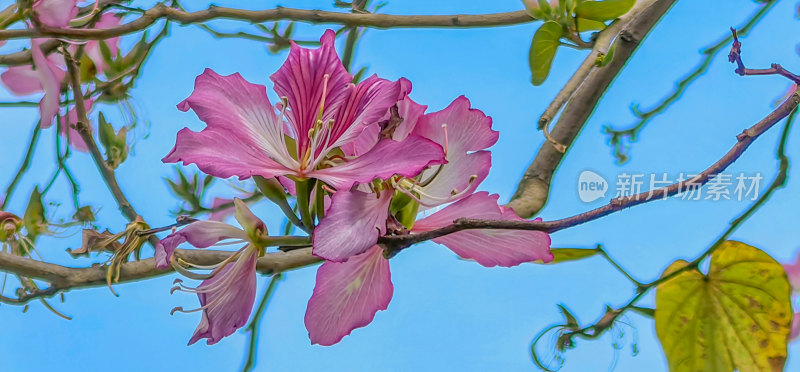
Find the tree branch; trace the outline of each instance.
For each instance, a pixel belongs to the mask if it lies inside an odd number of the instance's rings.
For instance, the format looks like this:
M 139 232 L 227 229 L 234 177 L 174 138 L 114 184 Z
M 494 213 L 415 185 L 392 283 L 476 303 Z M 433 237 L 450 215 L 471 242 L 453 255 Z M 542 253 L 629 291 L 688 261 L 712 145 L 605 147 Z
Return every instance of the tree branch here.
M 50 37 L 85 40 L 94 39 L 105 39 L 124 35 L 144 30 L 160 19 L 165 19 L 184 24 L 200 23 L 216 19 L 230 19 L 256 23 L 285 20 L 296 21 L 318 24 L 339 24 L 352 27 L 394 28 L 409 27 L 455 27 L 459 28 L 505 26 L 535 21 L 526 10 L 501 13 L 470 15 L 459 14 L 453 15 L 397 15 L 362 13 L 348 13 L 278 7 L 274 9 L 264 10 L 249 10 L 212 6 L 207 9 L 193 12 L 187 12 L 179 9 L 171 8 L 159 3 L 142 14 L 139 18 L 118 27 L 103 29 L 87 29 L 55 28 L 42 25 L 33 29 L 0 30 L 0 40 L 23 38 Z
M 741 76 L 756 75 L 779 75 L 785 77 L 790 80 L 795 84 L 800 84 L 800 76 L 794 74 L 786 70 L 779 64 L 773 63 L 769 69 L 756 69 L 746 68 L 741 58 L 741 43 L 738 38 L 736 29 L 732 28 L 731 29 L 733 40 L 733 45 L 729 56 L 729 61 L 738 65 L 735 72 Z
M 75 126 L 81 137 L 85 143 L 102 177 L 117 203 L 120 210 L 125 217 L 131 221 L 135 220 L 138 214 L 127 199 L 120 187 L 116 179 L 114 170 L 106 163 L 93 137 L 91 130 L 91 125 L 87 115 L 83 94 L 81 89 L 78 64 L 65 49 L 65 59 L 67 63 L 69 79 L 71 84 L 75 99 L 75 107 L 78 117 L 78 121 Z
M 632 110 L 637 119 L 635 123 L 623 129 L 617 129 L 607 125 L 602 129 L 609 137 L 608 141 L 618 162 L 623 163 L 628 160 L 626 141 L 630 144 L 633 140 L 653 118 L 667 110 L 672 104 L 678 100 L 691 84 L 707 71 L 717 54 L 728 46 L 733 39 L 732 35 L 728 34 L 717 42 L 701 50 L 700 54 L 704 56 L 694 70 L 690 72 L 677 82 L 674 89 L 659 102 L 645 111 L 640 111 L 638 104 L 632 104 Z M 765 3 L 738 29 L 738 33 L 743 36 L 751 31 L 758 22 L 777 4 L 777 0 L 773 0 Z
M 43 297 L 49 297 L 63 291 L 107 285 L 106 277 L 107 273 L 107 267 L 103 265 L 95 265 L 90 267 L 76 268 L 38 261 L 28 258 L 13 255 L 8 253 L 0 252 L 0 271 L 12 272 L 30 278 L 44 280 L 51 283 L 51 287 L 47 289 L 27 295 L 18 299 L 0 298 L 0 302 L 22 304 L 36 298 Z M 257 261 L 257 271 L 266 274 L 273 274 L 310 265 L 321 261 L 311 254 L 311 248 L 304 248 L 286 252 L 267 253 Z M 142 260 L 129 262 L 122 264 L 118 283 L 123 283 L 152 278 L 164 275 L 173 272 L 172 268 L 161 270 L 156 268 L 154 257 Z M 235 253 L 231 251 L 209 250 L 193 250 L 175 249 L 176 257 L 188 262 L 199 265 L 212 265 L 220 263 Z
M 442 228 L 418 234 L 387 236 L 380 237 L 378 242 L 389 249 L 398 250 L 414 244 L 464 230 L 477 229 L 504 229 L 544 231 L 550 233 L 594 220 L 623 209 L 676 194 L 685 190 L 687 185 L 697 186 L 705 184 L 712 176 L 721 172 L 738 159 L 754 140 L 792 112 L 800 102 L 800 93 L 794 93 L 776 109 L 763 119 L 737 136 L 737 142 L 722 158 L 692 179 L 628 197 L 613 199 L 608 205 L 577 215 L 558 220 L 544 222 L 466 219 L 458 219 L 452 224 Z M 106 284 L 107 267 L 101 265 L 85 268 L 71 268 L 0 252 L 0 270 L 51 282 L 53 288 L 29 295 L 17 301 L 5 301 L 11 303 L 20 303 L 40 296 L 50 296 L 61 291 L 97 286 Z M 314 264 L 322 261 L 311 253 L 311 248 L 302 248 L 284 252 L 269 253 L 258 260 L 257 270 L 267 275 Z M 151 278 L 169 273 L 172 269 L 159 270 L 155 268 L 154 257 L 122 264 L 120 272 L 119 283 Z M 221 262 L 235 252 L 212 250 L 190 250 L 176 249 L 177 257 L 194 264 L 208 266 Z
M 595 61 L 603 49 L 593 50 L 576 73 L 579 77 L 567 84 L 575 92 L 565 91 L 556 97 L 557 102 L 569 98 L 551 134 L 552 138 L 558 143 L 568 147 L 578 135 L 604 93 L 622 69 L 643 39 L 673 4 L 676 0 L 654 0 L 651 5 L 639 13 L 625 25 L 616 37 L 616 45 L 613 59 L 605 66 L 601 68 L 594 67 Z M 524 174 L 515 192 L 507 206 L 512 208 L 518 215 L 528 218 L 538 213 L 547 201 L 551 180 L 556 169 L 565 155 L 549 143 L 545 143 L 539 150 L 535 158 Z M 548 122 L 553 118 L 543 115 L 539 124 Z M 548 109 L 553 113 L 559 110 Z M 604 47 L 598 43 L 598 48 Z M 613 33 L 614 28 L 609 27 Z
M 624 209 L 652 201 L 666 198 L 687 190 L 687 186 L 699 187 L 705 184 L 715 175 L 723 171 L 741 156 L 754 140 L 792 112 L 800 102 L 800 94 L 796 92 L 787 99 L 777 108 L 763 119 L 737 136 L 737 141 L 725 155 L 701 173 L 688 180 L 679 182 L 660 188 L 625 197 L 616 198 L 606 205 L 574 216 L 552 221 L 508 221 L 469 219 L 463 218 L 456 220 L 453 224 L 437 229 L 417 234 L 382 237 L 378 243 L 397 246 L 402 248 L 420 242 L 433 239 L 459 231 L 471 229 L 503 229 L 543 231 L 551 233 L 594 220 Z

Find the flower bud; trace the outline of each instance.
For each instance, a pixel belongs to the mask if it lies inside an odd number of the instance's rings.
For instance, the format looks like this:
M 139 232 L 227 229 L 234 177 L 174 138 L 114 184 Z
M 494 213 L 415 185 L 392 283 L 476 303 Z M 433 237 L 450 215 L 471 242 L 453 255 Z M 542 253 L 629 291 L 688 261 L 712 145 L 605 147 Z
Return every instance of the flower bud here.
M 5 242 L 17 232 L 22 226 L 22 220 L 17 216 L 11 213 L 3 211 L 0 211 L 0 242 Z

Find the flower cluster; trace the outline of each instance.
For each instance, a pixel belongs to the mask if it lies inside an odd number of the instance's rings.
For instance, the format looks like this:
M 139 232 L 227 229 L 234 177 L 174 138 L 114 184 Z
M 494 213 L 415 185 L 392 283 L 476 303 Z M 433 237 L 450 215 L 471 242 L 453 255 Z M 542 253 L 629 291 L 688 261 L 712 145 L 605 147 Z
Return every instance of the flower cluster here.
M 68 85 L 65 60 L 62 54 L 51 53 L 47 47 L 49 41 L 55 40 L 47 38 L 33 38 L 31 42 L 31 50 L 32 64 L 26 65 L 12 66 L 0 75 L 0 80 L 13 95 L 26 96 L 38 93 L 44 93 L 39 104 L 42 128 L 49 128 L 53 123 L 60 106 L 62 88 Z M 120 24 L 120 19 L 115 13 L 103 13 L 96 21 L 92 20 L 96 13 L 91 13 L 84 19 L 75 19 L 78 14 L 77 0 L 36 0 L 32 7 L 34 21 L 44 26 L 62 28 L 72 26 L 73 24 L 101 29 L 114 27 Z M 119 52 L 119 37 L 106 40 L 92 40 L 82 45 L 70 45 L 68 49 L 74 55 L 81 47 L 84 55 L 82 62 L 84 75 L 103 74 L 108 68 L 107 53 L 109 57 L 116 57 Z M 78 120 L 74 108 L 61 123 L 61 133 L 78 151 L 87 151 L 86 146 L 78 133 L 70 126 Z M 88 111 L 92 103 L 90 99 L 86 102 Z
M 184 111 L 193 110 L 207 126 L 198 133 L 185 128 L 178 132 L 175 147 L 162 161 L 192 164 L 211 176 L 265 179 L 278 183 L 296 198 L 302 222 L 298 225 L 311 234 L 312 253 L 326 261 L 318 269 L 315 288 L 309 301 L 305 321 L 312 343 L 330 345 L 371 321 L 377 311 L 386 309 L 393 293 L 389 265 L 390 254 L 377 241 L 384 235 L 415 234 L 443 227 L 462 217 L 501 220 L 520 220 L 511 210 L 498 205 L 498 196 L 476 191 L 491 167 L 490 147 L 499 139 L 490 117 L 471 107 L 469 100 L 462 95 L 441 111 L 426 113 L 427 107 L 410 99 L 411 83 L 407 80 L 389 81 L 374 75 L 355 85 L 334 50 L 334 32 L 329 30 L 321 37 L 319 49 L 306 49 L 293 44 L 286 62 L 271 77 L 279 103 L 271 103 L 265 86 L 250 83 L 238 74 L 222 76 L 209 69 L 197 77 L 193 93 L 177 107 Z M 244 243 L 244 247 L 215 267 L 197 288 L 186 287 L 179 281 L 175 289 L 197 293 L 203 317 L 189 344 L 206 337 L 211 345 L 246 324 L 255 298 L 256 259 L 280 237 L 269 237 L 265 224 L 240 200 L 235 199 L 235 215 L 242 229 L 215 221 L 197 221 L 163 239 L 155 252 L 158 267 L 169 266 L 174 249 L 184 241 L 200 249 L 217 244 Z M 485 266 L 513 266 L 525 262 L 552 260 L 549 236 L 543 232 L 506 230 L 466 230 L 433 239 L 463 257 Z

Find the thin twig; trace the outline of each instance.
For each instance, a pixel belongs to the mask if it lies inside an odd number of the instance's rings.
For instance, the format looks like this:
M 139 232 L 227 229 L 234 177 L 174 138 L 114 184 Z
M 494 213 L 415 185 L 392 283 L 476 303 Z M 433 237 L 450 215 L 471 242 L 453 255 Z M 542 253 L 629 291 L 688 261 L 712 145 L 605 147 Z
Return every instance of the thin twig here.
M 690 85 L 706 72 L 717 54 L 728 46 L 733 39 L 732 34 L 727 34 L 721 40 L 710 46 L 703 49 L 700 54 L 705 56 L 694 70 L 687 74 L 683 79 L 676 83 L 674 90 L 653 107 L 645 111 L 640 111 L 638 105 L 632 105 L 632 109 L 637 119 L 636 123 L 624 129 L 616 129 L 606 125 L 603 130 L 609 137 L 609 145 L 613 147 L 613 151 L 618 163 L 624 163 L 628 158 L 626 151 L 625 141 L 632 142 L 649 122 L 654 118 L 665 111 L 684 94 Z M 750 32 L 755 25 L 773 8 L 777 0 L 764 3 L 737 32 L 743 36 Z
M 78 121 L 75 126 L 85 143 L 102 177 L 117 203 L 120 210 L 125 217 L 131 221 L 135 220 L 138 215 L 122 191 L 116 179 L 114 170 L 106 163 L 97 145 L 94 140 L 91 130 L 91 125 L 87 115 L 84 99 L 81 89 L 78 62 L 64 48 L 65 59 L 67 63 L 69 79 L 74 93 L 75 101 L 75 107 L 78 117 Z
M 789 160 L 785 153 L 785 148 L 791 128 L 798 112 L 795 108 L 786 120 L 779 143 L 776 157 L 779 161 L 777 173 L 772 183 L 762 195 L 738 217 L 732 221 L 730 225 L 703 253 L 688 264 L 664 276 L 645 284 L 638 284 L 637 293 L 623 306 L 617 309 L 611 309 L 596 323 L 578 330 L 565 333 L 563 337 L 577 336 L 588 339 L 597 338 L 606 330 L 613 326 L 615 321 L 627 311 L 635 307 L 636 303 L 646 295 L 648 291 L 686 271 L 695 269 L 720 246 L 748 219 L 771 198 L 775 191 L 785 186 L 788 176 Z
M 277 273 L 272 276 L 268 285 L 256 310 L 250 323 L 246 326 L 245 331 L 249 333 L 249 339 L 246 358 L 244 366 L 242 368 L 242 372 L 249 372 L 255 367 L 257 352 L 257 345 L 259 333 L 259 328 L 263 314 L 277 286 L 278 282 L 283 279 L 283 273 Z
M 795 84 L 800 84 L 800 76 L 794 74 L 783 68 L 780 64 L 774 63 L 767 69 L 756 69 L 746 68 L 741 58 L 741 43 L 738 38 L 736 29 L 731 28 L 732 35 L 734 40 L 732 49 L 728 57 L 730 62 L 738 64 L 735 72 L 741 76 L 754 75 L 779 75 L 785 77 L 790 80 Z
M 616 198 L 606 205 L 574 216 L 552 221 L 503 221 L 460 218 L 449 225 L 438 229 L 416 234 L 380 237 L 379 242 L 395 249 L 402 249 L 416 243 L 433 239 L 459 231 L 471 229 L 502 229 L 543 231 L 551 233 L 588 222 L 622 210 L 628 208 L 655 200 L 661 200 L 685 191 L 690 187 L 700 187 L 709 181 L 713 176 L 722 172 L 742 155 L 754 140 L 792 112 L 800 102 L 800 93 L 794 93 L 789 97 L 778 107 L 763 119 L 737 136 L 737 141 L 725 155 L 709 167 L 692 178 L 653 190 L 645 191 L 638 194 Z
M 4 210 L 15 189 L 25 172 L 29 169 L 41 130 L 41 123 L 39 122 L 34 126 L 25 156 L 19 168 L 11 182 L 7 188 L 2 200 L 0 203 L 0 211 Z
M 298 9 L 281 7 L 267 10 L 249 10 L 212 6 L 207 9 L 194 12 L 188 12 L 159 3 L 143 13 L 140 17 L 118 27 L 102 29 L 56 28 L 41 25 L 37 28 L 6 30 L 0 30 L 0 40 L 23 38 L 48 37 L 82 40 L 105 39 L 137 32 L 145 29 L 161 19 L 167 19 L 183 24 L 192 24 L 201 23 L 216 19 L 230 19 L 256 23 L 286 20 L 322 24 L 338 24 L 354 27 L 394 28 L 411 27 L 417 28 L 422 27 L 460 28 L 505 26 L 532 22 L 534 20 L 528 12 L 523 10 L 501 13 L 470 15 L 459 14 L 453 15 L 397 15 L 362 13 L 351 13 Z

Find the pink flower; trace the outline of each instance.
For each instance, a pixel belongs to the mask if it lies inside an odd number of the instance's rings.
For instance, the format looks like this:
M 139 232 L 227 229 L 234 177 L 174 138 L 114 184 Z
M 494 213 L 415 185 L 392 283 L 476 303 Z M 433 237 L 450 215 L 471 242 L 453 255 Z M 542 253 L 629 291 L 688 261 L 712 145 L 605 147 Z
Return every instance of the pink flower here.
M 66 83 L 66 65 L 62 56 L 56 52 L 46 56 L 41 46 L 49 39 L 32 39 L 31 44 L 32 65 L 13 66 L 0 75 L 0 79 L 10 92 L 19 96 L 25 96 L 44 91 L 44 95 L 40 102 L 41 126 L 46 129 L 51 126 L 60 106 L 61 87 Z M 76 0 L 39 0 L 34 3 L 33 8 L 42 23 L 52 27 L 65 27 L 68 23 L 77 13 Z M 93 40 L 86 44 L 85 51 L 100 73 L 107 69 L 107 64 L 100 51 L 99 40 Z M 115 13 L 104 13 L 96 24 L 95 28 L 109 28 L 118 25 L 120 20 Z M 116 56 L 118 52 L 119 37 L 101 41 L 107 44 L 112 56 Z M 69 50 L 76 51 L 77 46 L 71 46 Z
M 190 312 L 203 311 L 201 321 L 189 342 L 190 345 L 202 338 L 206 338 L 209 345 L 213 344 L 245 325 L 252 310 L 255 298 L 256 282 L 256 261 L 263 249 L 263 241 L 268 238 L 266 225 L 251 212 L 244 202 L 238 198 L 234 200 L 236 210 L 235 215 L 238 222 L 242 225 L 242 229 L 215 221 L 197 221 L 161 240 L 156 249 L 155 257 L 157 267 L 162 269 L 169 266 L 173 252 L 180 243 L 187 242 L 198 248 L 207 248 L 223 240 L 234 239 L 234 242 L 246 243 L 244 247 L 238 250 L 233 256 L 216 267 L 207 278 L 196 288 L 186 287 L 180 279 L 176 279 L 173 291 L 182 291 L 197 294 L 200 302 L 200 307 L 189 311 L 177 306 L 173 311 Z
M 222 76 L 208 69 L 196 79 L 194 92 L 177 107 L 182 110 L 192 109 L 208 125 L 201 132 L 193 132 L 185 128 L 178 133 L 176 145 L 163 161 L 193 163 L 206 173 L 222 178 L 236 176 L 242 179 L 257 175 L 267 178 L 290 175 L 300 179 L 315 178 L 338 190 L 342 195 L 332 199 L 332 212 L 346 219 L 355 215 L 352 209 L 371 202 L 367 195 L 344 197 L 354 185 L 394 176 L 413 177 L 428 166 L 445 162 L 441 146 L 428 139 L 413 135 L 398 141 L 387 138 L 378 141 L 361 155 L 344 157 L 330 152 L 355 140 L 366 128 L 375 127 L 390 107 L 397 104 L 401 83 L 395 83 L 373 76 L 356 85 L 351 83 L 352 78 L 343 67 L 333 47 L 334 33 L 329 30 L 320 38 L 321 48 L 313 50 L 293 45 L 286 62 L 271 78 L 275 84 L 275 91 L 282 99 L 279 118 L 267 96 L 265 87 L 247 82 L 238 74 Z M 366 220 L 352 222 L 352 236 L 367 237 L 347 247 L 335 246 L 337 238 L 327 234 L 341 236 L 336 219 L 330 220 L 335 226 L 331 228 L 324 217 L 314 235 L 314 253 L 329 260 L 342 261 L 373 246 L 383 222 L 374 216 L 365 216 Z M 336 206 L 338 200 L 357 201 L 362 204 Z M 389 199 L 372 197 L 383 201 L 385 210 Z M 374 205 L 373 212 L 381 209 Z
M 101 51 L 100 44 L 101 42 L 106 44 L 112 57 L 116 57 L 119 52 L 119 37 L 114 37 L 114 38 L 103 40 L 91 40 L 86 43 L 85 52 L 95 65 L 97 73 L 102 74 L 108 69 L 108 65 Z M 104 29 L 113 28 L 119 26 L 121 22 L 120 17 L 114 13 L 104 13 L 101 16 L 99 21 L 95 23 L 94 28 L 99 29 Z
M 231 206 L 212 212 L 208 217 L 209 220 L 223 222 L 225 219 L 234 214 L 235 210 L 235 206 L 233 204 L 233 199 L 230 199 L 215 197 L 212 202 L 211 209 L 217 208 L 223 206 L 227 204 L 231 204 Z
M 50 127 L 59 109 L 61 85 L 65 78 L 67 72 L 60 66 L 64 65 L 63 58 L 56 53 L 46 58 L 40 46 L 48 39 L 32 39 L 31 53 L 34 65 L 11 66 L 7 71 L 0 75 L 0 79 L 13 94 L 21 96 L 28 95 L 39 92 L 45 92 L 39 104 L 41 117 L 41 124 L 42 128 Z
M 286 123 L 278 117 L 267 96 L 265 86 L 248 83 L 238 74 L 222 76 L 208 69 L 196 79 L 194 93 L 177 106 L 183 111 L 192 109 L 208 126 L 200 132 L 193 132 L 186 128 L 178 132 L 176 146 L 162 161 L 194 163 L 205 173 L 222 178 L 236 176 L 243 180 L 256 174 L 267 178 L 290 175 L 303 179 L 316 178 L 339 190 L 346 190 L 358 183 L 369 182 L 376 178 L 386 179 L 396 174 L 412 176 L 428 165 L 442 162 L 441 148 L 431 141 L 417 137 L 401 142 L 383 140 L 368 153 L 351 159 L 329 158 L 330 151 L 353 140 L 367 127 L 375 124 L 396 101 L 398 84 L 373 76 L 356 85 L 351 83 L 352 76 L 346 72 L 334 50 L 334 32 L 329 30 L 320 39 L 321 47 L 312 51 L 293 44 L 287 61 L 271 78 L 275 84 L 275 92 L 285 101 L 277 105 Z M 410 156 L 397 157 L 399 152 Z
M 326 261 L 317 272 L 317 283 L 307 308 L 305 321 L 312 343 L 330 345 L 339 341 L 354 329 L 369 324 L 377 311 L 386 309 L 392 296 L 392 287 L 388 260 L 383 257 L 382 250 L 374 243 L 386 230 L 387 208 L 391 201 L 384 190 L 379 197 L 360 191 L 337 192 L 333 196 L 334 200 L 340 199 L 328 212 L 314 233 L 314 246 L 316 255 L 325 249 L 341 253 L 344 257 L 355 252 L 354 246 L 373 245 L 342 263 Z M 471 109 L 469 101 L 465 97 L 460 97 L 444 110 L 414 118 L 416 110 L 406 110 L 405 123 L 415 123 L 412 128 L 398 126 L 391 136 L 419 135 L 432 140 L 445 148 L 447 163 L 424 170 L 421 175 L 412 179 L 395 177 L 391 180 L 397 192 L 406 194 L 413 203 L 418 203 L 423 210 L 451 203 L 443 209 L 415 222 L 410 233 L 418 233 L 444 227 L 460 217 L 502 220 L 522 220 L 512 210 L 497 205 L 498 196 L 483 192 L 473 192 L 486 176 L 491 165 L 490 153 L 485 150 L 497 141 L 497 133 L 491 129 L 491 119 L 478 110 Z M 551 262 L 550 237 L 545 232 L 508 230 L 465 230 L 434 239 L 459 255 L 487 267 L 502 266 L 508 267 L 538 260 Z M 365 234 L 362 225 L 370 227 L 372 234 Z M 370 142 L 362 138 L 362 144 Z
M 77 15 L 78 11 L 77 4 L 78 0 L 36 0 L 32 7 L 38 21 L 47 26 L 61 28 L 66 27 L 73 18 Z

